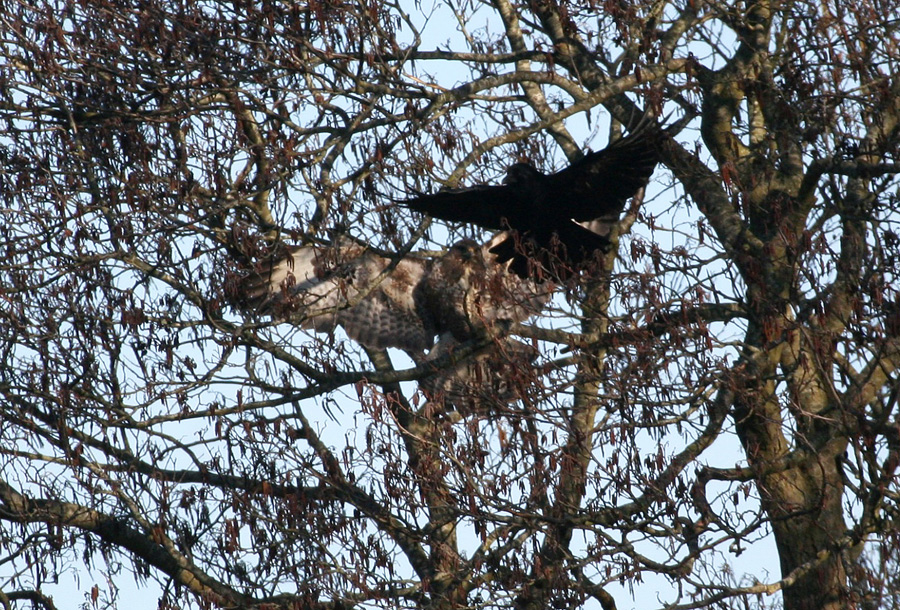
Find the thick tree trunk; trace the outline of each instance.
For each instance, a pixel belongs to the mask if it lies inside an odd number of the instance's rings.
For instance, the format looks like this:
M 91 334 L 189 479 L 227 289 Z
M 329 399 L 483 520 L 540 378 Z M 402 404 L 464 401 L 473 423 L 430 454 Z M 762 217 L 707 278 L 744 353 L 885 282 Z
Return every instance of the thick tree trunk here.
M 803 467 L 790 470 L 767 478 L 766 509 L 771 518 L 783 576 L 798 572 L 792 583 L 783 590 L 785 610 L 827 610 L 847 607 L 845 594 L 846 574 L 838 549 L 839 541 L 846 529 L 841 512 L 842 481 L 834 457 L 826 454 L 811 457 Z
M 798 359 L 796 342 L 792 345 L 768 343 L 769 351 L 755 350 L 756 359 L 746 353 L 747 373 L 745 391 L 739 393 L 735 410 L 738 433 L 752 468 L 772 472 L 759 478 L 759 488 L 763 509 L 770 520 L 778 549 L 782 575 L 787 581 L 783 593 L 785 610 L 836 609 L 846 607 L 846 572 L 841 560 L 840 543 L 846 532 L 841 503 L 844 486 L 840 462 L 846 447 L 846 432 L 839 429 L 842 422 L 830 404 L 820 368 L 810 365 L 814 358 L 807 349 Z M 794 403 L 789 407 L 797 429 L 793 448 L 785 435 L 786 426 L 782 419 L 783 407 L 776 394 L 775 374 L 779 364 L 787 364 Z M 785 316 L 771 316 L 765 324 L 749 329 L 747 345 L 766 346 L 765 337 L 792 336 L 789 322 Z

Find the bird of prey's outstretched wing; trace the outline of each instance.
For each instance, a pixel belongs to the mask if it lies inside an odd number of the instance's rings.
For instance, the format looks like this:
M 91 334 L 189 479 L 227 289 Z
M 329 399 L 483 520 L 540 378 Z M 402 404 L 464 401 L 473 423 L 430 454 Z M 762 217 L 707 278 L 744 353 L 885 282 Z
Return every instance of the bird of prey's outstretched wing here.
M 445 220 L 470 223 L 489 229 L 510 229 L 510 240 L 492 251 L 500 262 L 512 261 L 509 269 L 522 277 L 541 279 L 541 270 L 550 278 L 565 279 L 581 266 L 593 258 L 596 252 L 609 248 L 611 228 L 618 220 L 628 199 L 647 183 L 658 161 L 662 131 L 655 123 L 649 123 L 600 151 L 591 153 L 556 174 L 545 175 L 529 164 L 517 163 L 509 168 L 504 185 L 441 191 L 432 195 L 421 194 L 398 203 L 414 210 Z
M 298 324 L 302 327 L 322 332 L 331 332 L 340 324 L 351 339 L 372 348 L 397 347 L 410 350 L 425 350 L 433 344 L 435 326 L 416 290 L 430 271 L 432 264 L 428 259 L 406 256 L 385 274 L 393 262 L 357 244 L 331 247 L 305 246 L 291 249 L 286 256 L 259 264 L 255 272 L 247 277 L 242 286 L 242 305 L 246 309 Z
M 540 311 L 552 295 L 552 287 L 523 279 L 511 273 L 488 252 L 494 241 L 480 245 L 470 239 L 453 245 L 442 257 L 433 260 L 409 255 L 394 262 L 356 244 L 330 247 L 305 246 L 290 250 L 288 256 L 262 263 L 240 286 L 242 308 L 323 332 L 331 332 L 339 324 L 351 339 L 371 348 L 395 347 L 415 352 L 430 348 L 436 334 L 450 333 L 457 341 L 468 341 L 500 322 L 520 322 Z

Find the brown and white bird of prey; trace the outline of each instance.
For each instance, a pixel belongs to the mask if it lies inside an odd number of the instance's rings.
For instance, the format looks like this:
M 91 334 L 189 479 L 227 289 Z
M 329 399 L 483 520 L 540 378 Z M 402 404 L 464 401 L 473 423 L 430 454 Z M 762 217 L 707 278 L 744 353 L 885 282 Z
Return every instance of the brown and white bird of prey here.
M 595 252 L 609 250 L 610 232 L 623 211 L 626 201 L 646 185 L 660 158 L 660 144 L 663 132 L 655 123 L 645 123 L 627 137 L 617 140 L 601 151 L 590 153 L 563 170 L 545 175 L 530 164 L 518 163 L 509 167 L 503 184 L 440 191 L 433 194 L 417 193 L 415 197 L 397 203 L 439 219 L 473 224 L 486 229 L 509 230 L 508 238 L 492 247 L 491 251 L 501 263 L 511 261 L 509 269 L 523 278 L 564 280 L 594 258 Z
M 354 243 L 344 243 L 330 247 L 306 246 L 291 249 L 286 256 L 258 265 L 257 270 L 242 282 L 239 297 L 244 308 L 321 332 L 331 332 L 340 324 L 351 339 L 369 348 L 393 347 L 420 353 L 433 345 L 435 336 L 447 333 L 458 342 L 466 341 L 503 322 L 520 322 L 539 312 L 552 295 L 552 286 L 521 278 L 509 272 L 506 265 L 497 263 L 488 250 L 506 237 L 502 234 L 482 245 L 468 239 L 456 243 L 441 257 L 434 259 L 410 255 L 394 260 L 377 254 L 364 246 Z

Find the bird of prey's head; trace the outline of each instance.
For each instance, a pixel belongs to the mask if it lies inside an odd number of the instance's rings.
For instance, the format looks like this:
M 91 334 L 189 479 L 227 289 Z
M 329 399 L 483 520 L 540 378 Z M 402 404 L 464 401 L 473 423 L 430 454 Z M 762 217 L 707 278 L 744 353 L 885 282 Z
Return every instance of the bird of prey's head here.
M 471 239 L 463 239 L 452 245 L 449 249 L 449 254 L 467 261 L 475 257 L 481 253 L 481 247 L 478 243 Z
M 507 185 L 518 184 L 525 184 L 532 183 L 538 177 L 542 175 L 534 166 L 529 163 L 522 162 L 518 162 L 508 168 L 506 176 L 502 183 Z

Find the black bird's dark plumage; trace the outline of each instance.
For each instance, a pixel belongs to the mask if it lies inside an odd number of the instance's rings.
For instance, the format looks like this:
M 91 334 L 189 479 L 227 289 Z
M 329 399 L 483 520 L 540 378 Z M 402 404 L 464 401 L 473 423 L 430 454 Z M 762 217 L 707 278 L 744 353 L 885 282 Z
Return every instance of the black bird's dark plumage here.
M 610 232 L 623 211 L 626 201 L 646 185 L 659 160 L 662 131 L 655 123 L 647 123 L 600 151 L 590 153 L 563 170 L 552 174 L 544 174 L 529 164 L 517 163 L 509 168 L 503 185 L 475 187 L 442 191 L 432 194 L 419 193 L 413 198 L 397 202 L 409 208 L 443 220 L 468 223 L 492 230 L 510 229 L 510 237 L 490 250 L 501 264 L 511 260 L 509 269 L 521 277 L 564 279 L 593 259 L 597 251 L 607 250 L 610 245 Z

